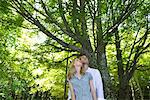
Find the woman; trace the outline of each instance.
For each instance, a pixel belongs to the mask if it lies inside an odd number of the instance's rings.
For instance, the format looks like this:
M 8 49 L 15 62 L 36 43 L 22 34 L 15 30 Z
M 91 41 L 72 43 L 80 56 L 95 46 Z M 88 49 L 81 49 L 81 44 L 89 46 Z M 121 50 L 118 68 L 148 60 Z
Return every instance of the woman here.
M 93 79 L 90 73 L 86 72 L 85 71 L 83 67 L 82 68 L 82 64 L 81 61 L 77 58 L 71 63 L 71 67 L 68 73 L 69 86 L 71 94 L 71 96 L 72 100 L 96 100 L 96 93 L 93 86 Z

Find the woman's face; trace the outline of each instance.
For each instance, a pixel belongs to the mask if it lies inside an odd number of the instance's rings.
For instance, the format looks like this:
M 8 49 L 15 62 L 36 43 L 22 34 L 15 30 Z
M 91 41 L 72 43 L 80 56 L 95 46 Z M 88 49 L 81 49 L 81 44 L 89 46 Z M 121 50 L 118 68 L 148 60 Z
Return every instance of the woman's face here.
M 82 61 L 81 63 L 80 59 L 76 58 L 78 59 L 75 59 L 74 66 L 81 67 L 82 67 Z

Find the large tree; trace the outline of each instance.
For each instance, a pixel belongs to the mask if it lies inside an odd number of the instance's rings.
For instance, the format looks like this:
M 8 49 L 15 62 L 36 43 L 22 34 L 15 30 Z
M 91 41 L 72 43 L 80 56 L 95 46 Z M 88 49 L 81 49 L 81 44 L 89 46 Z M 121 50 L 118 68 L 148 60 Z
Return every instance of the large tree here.
M 119 86 L 119 99 L 123 99 L 128 98 L 127 94 L 123 93 L 124 91 L 128 91 L 129 86 L 128 85 L 131 78 L 137 66 L 138 59 L 140 55 L 144 53 L 147 48 L 149 47 L 149 43 L 145 44 L 149 33 L 148 26 L 148 9 L 142 9 L 150 6 L 145 3 L 149 1 L 143 0 L 7 0 L 9 1 L 1 0 L 4 2 L 9 2 L 10 7 L 7 8 L 12 8 L 19 14 L 28 21 L 34 25 L 41 31 L 57 43 L 57 45 L 51 43 L 49 44 L 60 50 L 71 52 L 76 52 L 85 54 L 89 57 L 92 67 L 98 68 L 101 72 L 104 83 L 105 95 L 108 99 L 116 99 L 113 93 L 113 88 L 107 65 L 106 52 L 106 47 L 109 43 L 113 41 L 113 36 L 115 37 L 114 42 L 115 40 L 116 50 L 117 54 L 116 54 L 118 70 Z M 143 35 L 140 39 L 135 38 L 135 39 L 131 48 L 131 52 L 127 58 L 127 62 L 124 67 L 124 62 L 122 57 L 121 42 L 122 37 L 120 37 L 120 32 L 121 28 L 129 30 L 124 25 L 129 23 L 130 19 L 134 19 L 139 16 L 132 17 L 137 10 L 142 10 L 144 11 L 139 19 L 145 15 L 144 22 L 145 22 L 143 26 L 139 25 L 139 30 L 144 27 L 146 30 Z M 137 37 L 139 32 L 137 32 L 136 38 Z M 132 28 L 132 24 L 130 23 L 130 24 Z M 136 30 L 132 30 L 135 32 Z

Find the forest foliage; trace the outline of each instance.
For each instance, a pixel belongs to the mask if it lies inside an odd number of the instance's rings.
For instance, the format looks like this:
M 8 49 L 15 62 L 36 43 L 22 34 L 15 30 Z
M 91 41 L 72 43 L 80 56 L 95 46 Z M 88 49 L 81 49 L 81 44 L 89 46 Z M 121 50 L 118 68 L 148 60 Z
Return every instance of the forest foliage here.
M 73 50 L 75 47 L 66 48 L 60 43 L 52 38 L 47 34 L 45 35 L 43 31 L 28 16 L 24 16 L 18 13 L 11 4 L 15 4 L 14 0 L 8 0 L 7 2 L 4 0 L 0 0 L 0 99 L 6 99 L 10 100 L 21 99 L 38 99 L 42 100 L 47 99 L 62 100 L 64 97 L 65 81 L 66 67 L 68 67 L 66 58 L 69 57 L 69 63 L 75 57 L 74 55 L 78 54 L 80 50 L 78 51 Z M 134 62 L 135 56 L 141 53 L 138 57 L 136 67 L 133 74 L 130 79 L 128 84 L 130 88 L 129 90 L 130 100 L 146 100 L 150 99 L 149 87 L 150 72 L 149 74 L 150 66 L 150 39 L 149 24 L 150 20 L 148 0 L 134 0 L 137 1 L 137 6 L 136 10 L 130 9 L 126 10 L 133 10 L 130 16 L 126 16 L 126 20 L 121 18 L 121 21 L 117 27 L 117 31 L 114 30 L 109 34 L 103 37 L 104 42 L 107 44 L 105 49 L 106 51 L 107 67 L 112 83 L 112 89 L 116 97 L 118 97 L 118 92 L 120 88 L 120 84 L 118 72 L 118 64 L 119 60 L 118 60 L 116 55 L 118 54 L 116 45 L 117 43 L 116 36 L 118 32 L 120 44 L 120 49 L 122 53 L 122 60 L 123 68 L 126 72 L 126 69 L 131 69 L 126 67 L 128 64 L 132 66 L 132 59 Z M 47 2 L 46 6 L 50 6 L 49 10 L 52 11 L 45 16 L 41 14 L 43 14 L 42 9 L 39 8 L 39 12 L 32 8 L 32 4 L 37 8 L 41 6 L 41 8 L 44 6 L 41 2 L 34 2 L 34 0 L 26 0 L 29 2 L 24 2 L 22 3 L 25 8 L 32 13 L 34 18 L 38 21 L 58 38 L 69 44 L 73 45 L 80 48 L 82 47 L 86 49 L 90 47 L 83 47 L 84 44 L 79 44 L 81 43 L 74 40 L 78 40 L 78 37 L 72 38 L 68 32 L 74 29 L 80 29 L 82 30 L 74 30 L 74 32 L 80 31 L 81 32 L 79 36 L 81 35 L 84 41 L 84 32 L 82 28 L 87 28 L 87 33 L 90 38 L 91 43 L 92 47 L 96 52 L 96 44 L 98 44 L 95 38 L 94 33 L 96 30 L 97 24 L 93 24 L 89 21 L 94 21 L 94 15 L 92 15 L 92 20 L 89 13 L 95 11 L 93 7 L 88 5 L 93 5 L 93 1 L 86 5 L 92 8 L 86 9 L 87 17 L 85 17 L 87 21 L 87 27 L 82 27 L 83 22 L 80 22 L 84 13 L 76 12 L 72 13 L 73 8 L 71 0 L 66 6 L 66 12 L 64 12 L 57 6 L 61 6 L 57 2 L 62 0 L 54 0 Z M 102 30 L 105 30 L 112 25 L 117 22 L 120 11 L 126 9 L 119 1 L 121 0 L 116 0 L 113 6 L 113 10 L 115 13 L 107 11 L 105 10 L 111 10 L 111 4 L 113 0 L 102 0 L 102 4 L 101 8 L 102 14 Z M 70 30 L 66 30 L 66 26 L 60 16 L 63 16 L 62 13 L 66 14 L 66 18 L 68 22 L 68 27 L 72 27 Z M 74 23 L 76 17 L 79 21 L 76 23 Z M 103 70 L 101 66 L 97 69 Z M 22 7 L 19 11 L 23 11 Z M 76 13 L 80 16 L 75 16 Z M 52 17 L 55 20 L 51 20 Z M 124 76 L 126 73 L 124 71 Z M 57 22 L 54 21 L 57 19 Z

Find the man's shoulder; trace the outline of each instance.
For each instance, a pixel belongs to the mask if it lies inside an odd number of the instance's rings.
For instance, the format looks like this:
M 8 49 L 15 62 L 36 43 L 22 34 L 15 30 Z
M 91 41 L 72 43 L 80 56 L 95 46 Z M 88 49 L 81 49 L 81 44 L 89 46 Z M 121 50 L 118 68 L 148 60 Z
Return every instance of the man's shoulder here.
M 99 70 L 94 68 L 90 68 L 91 71 L 95 72 L 99 72 Z
M 87 72 L 91 73 L 93 75 L 99 75 L 100 73 L 101 72 L 97 69 L 93 68 L 89 68 Z
M 89 72 L 85 72 L 85 76 L 86 75 L 92 74 Z

